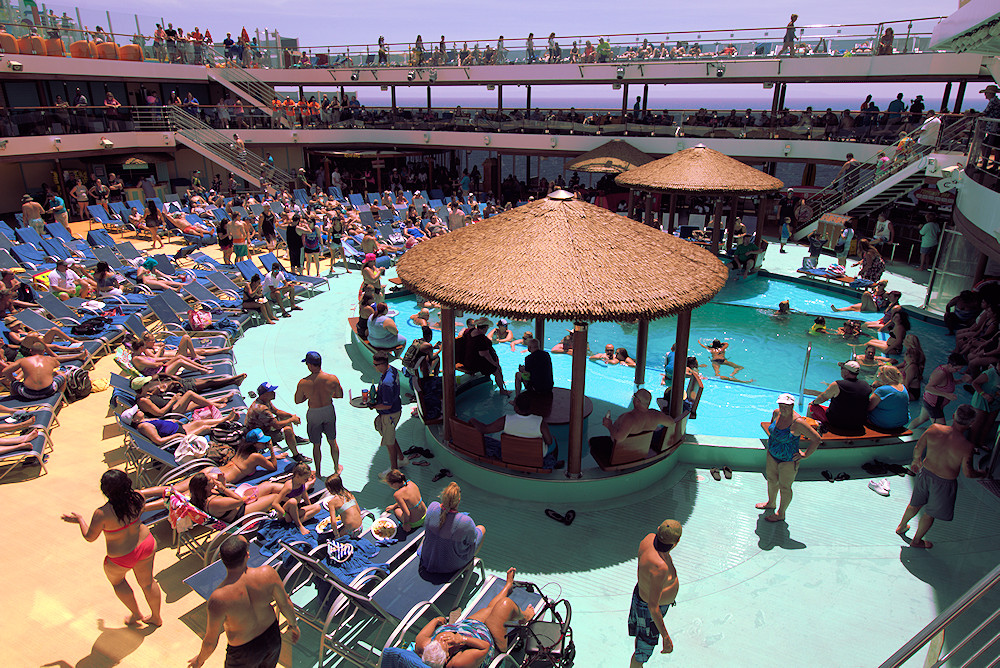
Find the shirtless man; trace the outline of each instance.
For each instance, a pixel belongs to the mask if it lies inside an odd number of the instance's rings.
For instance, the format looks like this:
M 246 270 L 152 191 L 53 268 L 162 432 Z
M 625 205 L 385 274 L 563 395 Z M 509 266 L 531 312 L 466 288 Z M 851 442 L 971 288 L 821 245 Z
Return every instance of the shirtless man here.
M 592 355 L 588 358 L 593 361 L 603 361 L 609 364 L 617 364 L 618 362 L 615 356 L 615 348 L 613 344 L 607 344 L 604 352 Z
M 343 391 L 337 376 L 321 371 L 322 358 L 318 352 L 309 351 L 303 360 L 311 374 L 300 380 L 297 386 L 294 398 L 296 405 L 308 401 L 308 406 L 306 418 L 308 439 L 312 441 L 316 475 L 321 476 L 322 439 L 325 434 L 330 447 L 335 473 L 339 475 L 344 468 L 339 463 L 339 447 L 336 440 L 336 415 L 332 399 L 343 398 Z
M 909 528 L 908 522 L 924 507 L 924 511 L 909 546 L 916 548 L 931 548 L 933 544 L 923 538 L 936 519 L 952 521 L 957 491 L 957 479 L 960 472 L 969 478 L 983 477 L 986 473 L 972 468 L 973 444 L 962 435 L 971 425 L 975 417 L 975 409 L 965 403 L 955 410 L 952 426 L 932 424 L 920 438 L 915 448 L 911 469 L 916 475 L 911 499 L 896 530 L 903 539 Z
M 733 368 L 730 379 L 737 373 L 745 367 L 733 363 L 726 358 L 726 352 L 730 343 L 723 343 L 718 339 L 714 339 L 710 345 L 706 345 L 700 340 L 698 341 L 699 345 L 709 351 L 712 357 L 711 361 L 716 377 L 720 376 L 720 371 L 722 364 Z
M 617 443 L 633 435 L 652 431 L 658 426 L 668 426 L 674 424 L 674 419 L 660 411 L 648 409 L 653 397 L 647 389 L 640 389 L 632 396 L 633 409 L 622 414 L 612 423 L 610 413 L 603 418 L 603 425 L 609 430 L 612 443 Z
M 271 604 L 275 603 L 288 622 L 288 632 L 293 644 L 299 639 L 300 633 L 292 604 L 277 573 L 271 566 L 247 567 L 248 553 L 246 540 L 240 536 L 232 536 L 225 541 L 220 550 L 220 556 L 227 570 L 226 577 L 209 598 L 206 631 L 199 654 L 187 663 L 193 668 L 202 666 L 217 646 L 220 635 L 225 630 L 228 644 L 226 658 L 226 666 L 254 666 L 262 668 L 273 668 L 277 665 L 282 644 L 279 623 Z
M 248 241 L 248 237 L 244 222 L 240 219 L 238 214 L 234 214 L 234 219 L 227 222 L 226 227 L 227 232 L 234 245 L 235 255 L 235 261 L 249 258 Z
M 59 371 L 60 363 L 57 359 L 38 353 L 36 344 L 35 354 L 20 359 L 6 367 L 3 371 L 3 377 L 9 384 L 12 396 L 21 401 L 32 402 L 44 400 L 60 391 L 66 381 L 65 375 Z M 15 375 L 18 371 L 22 372 L 20 381 Z
M 635 651 L 631 658 L 630 668 L 638 668 L 648 661 L 662 636 L 663 640 L 661 654 L 673 652 L 673 644 L 665 626 L 664 615 L 670 607 L 674 605 L 679 586 L 676 570 L 669 553 L 677 544 L 682 534 L 682 526 L 675 520 L 665 520 L 654 533 L 648 534 L 640 543 L 638 555 L 638 582 L 633 592 L 628 620 L 629 635 L 635 637 Z
M 41 235 L 44 229 L 44 223 L 43 216 L 44 210 L 41 204 L 37 203 L 30 195 L 26 194 L 22 196 L 22 211 L 24 224 L 34 230 Z

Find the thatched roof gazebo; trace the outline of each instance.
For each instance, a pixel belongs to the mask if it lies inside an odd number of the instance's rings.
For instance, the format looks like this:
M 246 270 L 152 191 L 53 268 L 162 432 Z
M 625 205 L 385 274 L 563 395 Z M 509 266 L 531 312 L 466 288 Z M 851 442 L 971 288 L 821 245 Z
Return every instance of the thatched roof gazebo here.
M 549 196 L 440 237 L 420 243 L 403 255 L 397 267 L 398 278 L 412 291 L 442 304 L 442 321 L 445 437 L 449 437 L 449 419 L 454 417 L 455 309 L 520 319 L 536 318 L 536 337 L 544 342 L 544 319 L 574 320 L 573 369 L 570 405 L 568 475 L 580 474 L 582 452 L 584 375 L 587 357 L 587 323 L 594 321 L 639 322 L 639 339 L 636 360 L 636 384 L 643 384 L 649 320 L 677 314 L 677 359 L 685 359 L 691 310 L 709 301 L 724 285 L 728 275 L 726 267 L 704 249 L 577 199 L 563 190 Z M 683 390 L 672 394 L 677 399 L 675 417 L 680 414 Z
M 672 231 L 677 195 L 713 195 L 717 197 L 716 212 L 714 218 L 713 252 L 717 252 L 719 224 L 722 216 L 723 198 L 727 196 L 731 198 L 732 212 L 728 222 L 730 240 L 735 219 L 738 215 L 738 197 L 746 195 L 765 195 L 781 190 L 785 186 L 780 180 L 761 171 L 703 145 L 699 144 L 692 148 L 682 150 L 619 175 L 615 180 L 617 184 L 646 193 L 667 193 L 671 195 L 668 228 Z M 763 218 L 758 218 L 758 236 L 763 223 Z M 649 210 L 647 198 L 647 218 L 651 218 Z
M 623 140 L 615 139 L 581 155 L 566 166 L 566 170 L 600 173 L 619 174 L 641 166 L 652 161 L 653 157 L 640 150 Z

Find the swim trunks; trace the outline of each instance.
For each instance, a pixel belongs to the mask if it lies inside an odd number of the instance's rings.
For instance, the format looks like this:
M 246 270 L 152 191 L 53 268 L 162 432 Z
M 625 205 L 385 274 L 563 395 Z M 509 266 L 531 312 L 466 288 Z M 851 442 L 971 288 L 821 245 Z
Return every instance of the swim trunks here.
M 276 618 L 274 623 L 258 636 L 246 643 L 240 645 L 227 647 L 225 663 L 225 668 L 275 668 L 279 659 L 281 647 L 281 636 L 278 622 Z
M 651 617 L 649 609 L 645 601 L 640 597 L 638 585 L 636 585 L 633 592 L 628 620 L 629 635 L 636 637 L 634 657 L 639 664 L 647 662 L 658 645 L 660 640 L 660 634 Z M 665 615 L 669 608 L 676 603 L 659 606 L 661 614 Z
M 957 480 L 942 478 L 922 467 L 915 477 L 914 487 L 909 505 L 916 507 L 923 507 L 924 512 L 931 517 L 945 521 L 953 520 L 954 509 L 957 493 Z
M 330 443 L 336 440 L 336 413 L 333 405 L 332 405 L 313 408 L 308 408 L 306 416 L 307 426 L 307 435 L 311 443 L 315 445 L 320 445 L 324 434 Z
M 56 375 L 50 387 L 45 388 L 38 390 L 26 387 L 21 381 L 13 381 L 11 384 L 11 394 L 20 401 L 27 401 L 27 402 L 44 400 L 56 394 L 61 388 L 65 382 L 65 377 L 60 375 Z
M 234 246 L 236 256 L 249 256 L 249 252 L 248 245 L 244 243 L 236 243 Z
M 116 557 L 106 556 L 104 561 L 112 563 L 126 569 L 131 569 L 140 562 L 150 558 L 155 554 L 156 546 L 155 540 L 150 533 L 128 554 Z

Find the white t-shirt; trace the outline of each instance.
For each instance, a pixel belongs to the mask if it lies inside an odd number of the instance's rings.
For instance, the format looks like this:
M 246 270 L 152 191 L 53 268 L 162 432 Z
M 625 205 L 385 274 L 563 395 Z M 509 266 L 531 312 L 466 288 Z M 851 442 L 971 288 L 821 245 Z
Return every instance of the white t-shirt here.
M 62 291 L 70 291 L 75 290 L 76 283 L 79 278 L 77 274 L 68 268 L 65 273 L 60 273 L 56 268 L 49 273 L 49 283 L 51 287 L 56 288 Z
M 942 123 L 940 117 L 935 116 L 926 120 L 920 129 L 920 133 L 917 139 L 917 143 L 921 145 L 932 146 L 936 145 L 937 143 Z
M 285 286 L 287 280 L 283 272 L 280 271 L 275 274 L 268 272 L 262 280 L 263 287 L 278 289 L 280 289 Z
M 886 220 L 877 220 L 873 234 L 876 239 L 889 239 L 889 228 L 890 222 L 887 218 Z
M 540 438 L 542 435 L 540 427 L 543 419 L 541 416 L 533 415 L 528 415 L 524 416 L 515 414 L 505 416 L 503 433 L 513 436 L 525 438 Z M 543 441 L 542 448 L 542 456 L 544 457 L 547 451 L 547 447 Z

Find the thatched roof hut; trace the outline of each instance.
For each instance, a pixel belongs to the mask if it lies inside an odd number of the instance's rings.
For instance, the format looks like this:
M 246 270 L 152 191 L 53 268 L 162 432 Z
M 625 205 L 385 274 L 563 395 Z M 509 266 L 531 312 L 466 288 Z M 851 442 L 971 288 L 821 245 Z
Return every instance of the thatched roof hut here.
M 738 195 L 775 192 L 785 186 L 781 181 L 741 162 L 700 144 L 692 148 L 686 149 L 616 176 L 616 184 L 640 191 L 697 194 Z
M 653 157 L 640 150 L 623 140 L 615 139 L 604 144 L 597 148 L 583 154 L 567 165 L 566 169 L 572 171 L 619 174 L 653 161 Z
M 401 258 L 396 270 L 404 285 L 419 294 L 457 309 L 521 319 L 538 318 L 591 322 L 651 320 L 683 312 L 707 303 L 724 285 L 729 271 L 709 252 L 690 243 L 588 203 L 573 199 L 569 193 L 559 192 L 446 235 L 420 243 Z

